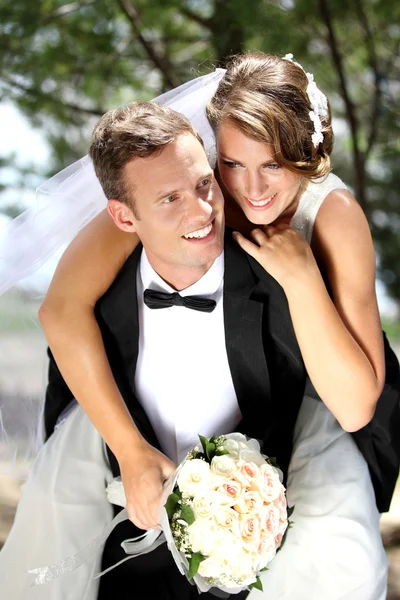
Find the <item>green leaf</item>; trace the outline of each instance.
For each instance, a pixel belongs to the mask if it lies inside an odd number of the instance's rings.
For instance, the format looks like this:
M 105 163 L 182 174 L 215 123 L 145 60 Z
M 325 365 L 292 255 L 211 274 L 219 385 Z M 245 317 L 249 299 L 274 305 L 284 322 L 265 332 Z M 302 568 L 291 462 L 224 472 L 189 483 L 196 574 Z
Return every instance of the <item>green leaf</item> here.
M 203 436 L 200 435 L 198 436 L 202 445 L 204 454 L 207 455 L 207 444 L 210 442 Z
M 269 570 L 268 567 L 264 567 L 264 568 L 260 570 L 260 572 L 264 572 Z
M 177 504 L 180 498 L 180 496 L 179 495 L 175 493 L 171 493 L 168 497 L 166 502 L 164 506 L 168 515 L 168 517 L 170 520 L 173 516 L 175 512 Z
M 248 589 L 253 589 L 251 588 L 259 589 L 257 590 L 263 591 L 263 588 L 261 580 L 258 576 L 256 579 L 256 582 L 253 583 L 248 586 Z
M 272 466 L 276 468 L 280 468 L 279 467 L 277 463 L 276 457 L 268 457 L 267 462 Z
M 222 456 L 230 453 L 229 452 L 228 450 L 219 450 L 215 452 L 214 456 Z
M 192 579 L 197 573 L 200 565 L 207 557 L 198 552 L 199 553 L 193 553 L 191 557 L 188 559 L 189 565 L 189 579 Z
M 287 510 L 287 515 L 288 519 L 290 518 L 293 513 L 294 509 L 295 509 L 295 505 L 291 506 L 293 507 L 288 507 Z
M 181 508 L 181 518 L 190 525 L 195 521 L 195 516 L 193 511 L 191 507 L 185 504 L 183 504 Z
M 211 461 L 215 453 L 216 447 L 215 443 L 208 442 L 206 446 L 206 453 L 207 457 L 211 463 Z

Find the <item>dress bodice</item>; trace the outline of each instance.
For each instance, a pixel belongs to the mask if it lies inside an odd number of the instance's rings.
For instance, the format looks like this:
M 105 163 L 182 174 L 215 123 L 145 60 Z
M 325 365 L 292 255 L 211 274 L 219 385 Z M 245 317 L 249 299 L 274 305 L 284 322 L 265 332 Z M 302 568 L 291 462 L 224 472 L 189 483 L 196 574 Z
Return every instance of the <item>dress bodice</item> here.
M 319 209 L 329 193 L 337 189 L 348 189 L 341 179 L 332 173 L 325 177 L 308 182 L 306 188 L 301 197 L 296 211 L 289 225 L 298 232 L 310 245 L 315 221 Z

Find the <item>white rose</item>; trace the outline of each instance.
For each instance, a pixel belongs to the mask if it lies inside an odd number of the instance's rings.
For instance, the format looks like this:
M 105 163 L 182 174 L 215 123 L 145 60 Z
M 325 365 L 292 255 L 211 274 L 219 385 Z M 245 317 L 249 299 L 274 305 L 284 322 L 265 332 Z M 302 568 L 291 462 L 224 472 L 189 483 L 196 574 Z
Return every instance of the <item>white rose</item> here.
M 238 458 L 246 462 L 253 462 L 258 466 L 265 463 L 265 460 L 260 451 L 260 444 L 256 439 L 252 438 L 248 439 L 243 434 L 237 433 L 227 434 L 224 448 L 230 453 L 233 458 Z
M 240 555 L 243 549 L 243 546 L 241 541 L 234 533 L 227 529 L 224 529 L 219 527 L 219 528 L 213 530 L 214 535 L 213 542 L 209 555 L 217 559 L 222 557 L 228 561 L 229 563 L 237 559 L 235 558 Z
M 266 463 L 266 462 L 263 456 L 257 449 L 247 447 L 240 449 L 239 454 L 239 460 L 249 463 L 253 463 L 260 466 Z
M 180 491 L 192 495 L 194 495 L 197 491 L 210 483 L 211 475 L 209 464 L 201 459 L 195 459 L 191 460 L 187 460 L 180 471 L 177 481 Z
M 227 504 L 227 500 L 226 496 L 217 491 L 204 489 L 206 490 L 200 490 L 195 494 L 192 505 L 196 518 L 206 519 L 211 518 L 220 507 Z
M 229 477 L 237 470 L 237 466 L 235 461 L 227 455 L 220 456 L 216 456 L 212 459 L 211 464 L 211 470 L 214 474 L 218 476 Z
M 187 528 L 187 532 L 189 537 L 189 546 L 193 552 L 200 552 L 205 556 L 212 556 L 218 560 L 222 557 L 228 559 L 242 550 L 241 542 L 232 532 L 217 525 L 214 520 L 210 521 L 204 519 L 200 519 L 195 521 L 192 525 Z
M 193 521 L 195 522 L 186 529 L 189 541 L 189 546 L 194 553 L 199 552 L 205 556 L 209 556 L 213 546 L 217 528 L 211 520 L 200 519 Z
M 198 571 L 199 575 L 206 578 L 219 579 L 222 573 L 224 573 L 227 567 L 227 561 L 222 557 L 218 559 L 214 557 L 210 557 L 200 563 Z
M 255 571 L 253 565 L 254 560 L 253 555 L 243 549 L 240 554 L 230 558 L 229 563 L 230 569 L 230 573 L 237 579 L 243 579 L 243 585 L 248 585 L 255 581 Z
M 231 530 L 233 532 L 237 535 L 239 535 L 239 530 L 238 513 L 234 509 L 224 506 L 217 509 L 214 515 L 214 520 L 220 527 Z
M 228 451 L 231 458 L 235 459 L 239 457 L 239 445 L 237 441 L 232 439 L 228 439 L 224 442 L 223 446 L 224 450 Z

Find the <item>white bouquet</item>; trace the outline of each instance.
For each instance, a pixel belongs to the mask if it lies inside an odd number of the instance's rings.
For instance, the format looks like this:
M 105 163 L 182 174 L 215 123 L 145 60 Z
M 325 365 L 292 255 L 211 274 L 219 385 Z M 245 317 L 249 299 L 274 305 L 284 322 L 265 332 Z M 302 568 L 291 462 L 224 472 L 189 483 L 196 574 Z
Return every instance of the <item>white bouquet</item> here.
M 237 433 L 209 438 L 200 437 L 202 448 L 196 447 L 190 451 L 178 469 L 172 483 L 173 491 L 168 497 L 165 507 L 168 519 L 162 518 L 162 527 L 169 547 L 181 571 L 194 581 L 201 592 L 217 587 L 229 593 L 236 593 L 253 587 L 263 590 L 259 575 L 273 558 L 281 545 L 290 522 L 289 517 L 292 511 L 287 509 L 285 489 L 281 482 L 282 474 L 270 459 L 261 454 L 258 441 Z
M 271 459 L 261 454 L 258 440 L 248 439 L 240 433 L 232 433 L 209 439 L 199 435 L 202 448 L 194 447 L 166 483 L 164 489 L 165 506 L 160 508 L 160 520 L 161 530 L 150 530 L 137 538 L 126 540 L 121 544 L 128 556 L 120 562 L 150 552 L 166 541 L 179 570 L 195 583 L 201 593 L 215 587 L 229 594 L 252 588 L 263 589 L 259 575 L 267 566 L 283 543 L 290 522 L 289 518 L 293 509 L 287 509 L 284 487 L 281 482 L 282 474 Z M 126 509 L 119 513 L 100 535 L 77 553 L 58 563 L 29 570 L 35 577 L 33 585 L 44 585 L 65 573 L 75 570 L 84 563 L 95 560 L 111 532 L 120 522 L 128 519 Z M 125 507 L 126 499 L 121 478 L 116 478 L 107 486 L 107 498 L 109 502 Z M 118 563 L 104 572 L 117 567 Z

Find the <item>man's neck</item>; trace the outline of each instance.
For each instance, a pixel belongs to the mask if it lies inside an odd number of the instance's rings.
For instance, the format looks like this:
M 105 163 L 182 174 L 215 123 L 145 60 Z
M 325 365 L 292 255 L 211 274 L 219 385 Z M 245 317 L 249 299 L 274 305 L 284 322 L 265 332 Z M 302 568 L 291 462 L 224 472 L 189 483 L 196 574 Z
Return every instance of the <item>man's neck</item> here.
M 186 265 L 178 265 L 166 263 L 159 260 L 146 249 L 146 255 L 150 265 L 159 276 L 170 286 L 177 291 L 181 291 L 186 289 L 200 280 L 208 271 L 214 263 L 216 261 L 213 261 L 205 265 L 193 267 L 189 267 Z

